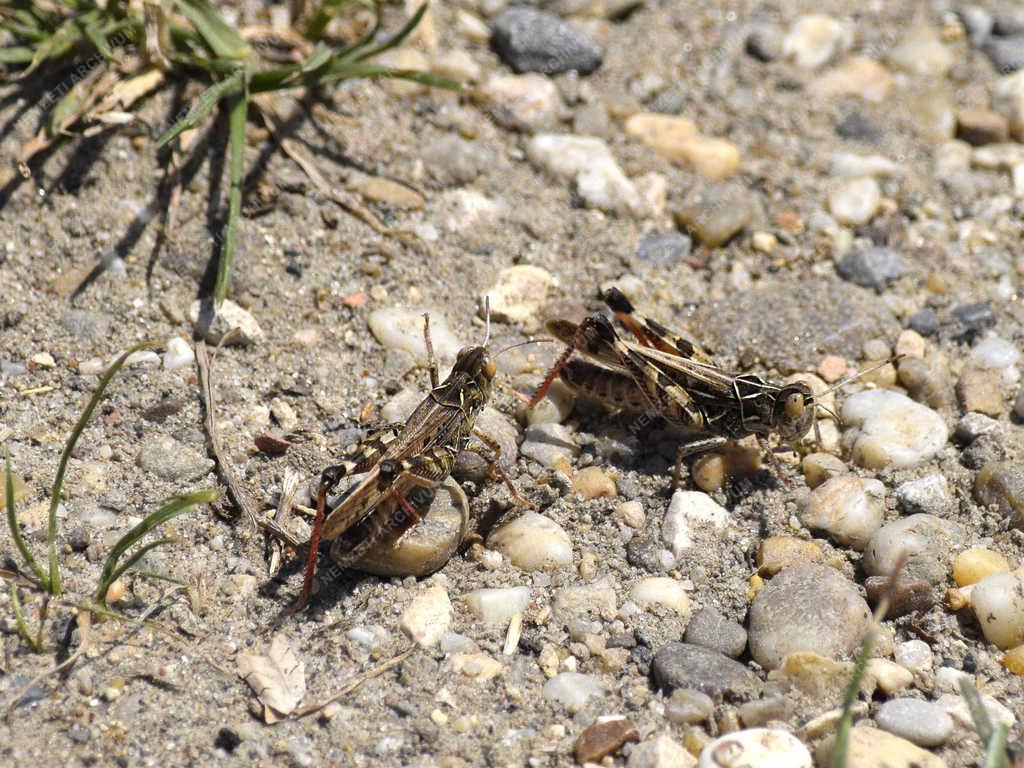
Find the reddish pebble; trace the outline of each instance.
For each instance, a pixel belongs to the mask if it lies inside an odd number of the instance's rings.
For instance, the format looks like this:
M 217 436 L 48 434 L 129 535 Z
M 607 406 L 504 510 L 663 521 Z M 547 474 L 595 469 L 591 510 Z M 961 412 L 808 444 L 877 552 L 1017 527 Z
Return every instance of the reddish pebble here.
M 818 373 L 826 382 L 831 383 L 841 378 L 847 372 L 847 363 L 844 357 L 836 355 L 827 355 L 822 360 L 818 367 Z
M 585 729 L 578 738 L 575 748 L 575 756 L 579 763 L 595 763 L 600 761 L 606 756 L 615 753 L 627 742 L 631 741 L 635 742 L 639 741 L 639 735 L 637 727 L 630 719 L 617 719 L 595 724 Z
M 285 454 L 292 444 L 280 436 L 269 433 L 262 433 L 255 438 L 255 445 L 262 453 L 273 456 Z
M 778 226 L 787 231 L 793 233 L 801 233 L 804 229 L 804 223 L 802 218 L 797 213 L 790 211 L 782 211 L 775 215 L 775 222 Z
M 367 302 L 367 295 L 360 291 L 348 295 L 343 299 L 343 303 L 350 308 L 359 308 L 364 306 Z

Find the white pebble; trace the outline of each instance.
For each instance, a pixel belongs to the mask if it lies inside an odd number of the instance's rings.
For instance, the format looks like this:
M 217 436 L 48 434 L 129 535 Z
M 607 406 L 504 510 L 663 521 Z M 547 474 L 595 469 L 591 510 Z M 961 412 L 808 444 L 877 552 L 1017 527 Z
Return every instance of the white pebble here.
M 163 361 L 163 367 L 167 370 L 174 370 L 192 365 L 195 359 L 195 354 L 190 344 L 184 339 L 180 337 L 175 337 L 168 340 L 166 344 L 166 350 Z
M 383 308 L 369 314 L 368 323 L 371 333 L 384 347 L 406 350 L 421 364 L 426 364 L 427 358 L 424 337 L 424 314 L 428 310 L 422 309 Z M 453 360 L 463 346 L 451 331 L 443 314 L 437 311 L 430 311 L 430 332 L 435 356 L 440 360 Z
M 662 538 L 677 559 L 688 549 L 694 545 L 696 536 L 711 538 L 721 533 L 729 523 L 729 513 L 708 495 L 702 492 L 677 490 L 673 495 L 662 525 Z
M 543 268 L 526 264 L 520 264 L 501 270 L 498 275 L 496 284 L 484 294 L 484 298 L 489 300 L 491 316 L 496 322 L 521 323 L 528 321 L 535 321 L 540 307 L 546 300 L 548 292 L 555 282 L 553 275 Z
M 972 607 L 986 639 L 1002 649 L 1007 649 L 1024 644 L 1024 582 L 1017 573 L 992 573 L 975 584 L 971 592 Z
M 974 734 L 975 730 L 974 722 L 967 703 L 959 693 L 955 694 L 944 694 L 937 699 L 935 703 L 947 713 L 961 730 Z M 1016 717 L 1010 709 L 988 694 L 979 693 L 981 703 L 993 724 L 1004 723 L 1012 729 L 1016 721 Z
M 160 357 L 154 350 L 140 350 L 130 354 L 125 360 L 124 366 L 129 368 L 135 367 L 160 366 Z
M 495 120 L 506 127 L 518 130 L 535 131 L 554 127 L 563 105 L 557 86 L 551 79 L 537 73 L 528 73 L 520 75 L 502 74 L 494 75 L 482 84 L 479 91 L 483 100 L 490 108 Z
M 893 652 L 896 663 L 915 674 L 927 672 L 932 668 L 933 656 L 931 649 L 924 641 L 915 639 L 898 644 Z
M 452 618 L 452 606 L 447 592 L 441 585 L 428 588 L 415 597 L 402 613 L 400 624 L 401 629 L 420 646 L 426 648 L 436 645 L 449 628 Z
M 969 361 L 974 367 L 999 371 L 1002 373 L 1002 380 L 1005 385 L 1011 385 L 1020 380 L 1020 374 L 1016 366 L 1020 358 L 1020 352 L 1013 344 L 997 336 L 991 336 L 980 341 L 970 352 Z
M 900 393 L 884 390 L 869 390 L 855 394 L 846 400 L 842 408 L 842 420 L 851 427 L 844 435 L 844 440 L 851 444 L 852 457 L 860 465 L 871 468 L 910 468 L 928 460 L 944 447 L 948 438 L 948 427 L 940 414 Z
M 881 191 L 877 181 L 871 177 L 862 177 L 838 183 L 829 193 L 828 200 L 829 210 L 841 224 L 856 226 L 862 225 L 871 220 L 877 210 L 881 200 Z
M 692 768 L 696 763 L 696 759 L 668 734 L 661 734 L 632 747 L 627 763 L 627 768 Z
M 889 660 L 876 657 L 869 659 L 866 670 L 866 674 L 875 680 L 879 688 L 886 694 L 890 694 L 904 690 L 913 683 L 913 673 L 903 666 Z
M 783 54 L 788 58 L 792 58 L 798 67 L 805 69 L 815 69 L 831 61 L 849 48 L 852 43 L 853 33 L 849 25 L 824 14 L 808 14 L 798 17 L 790 28 L 783 41 Z
M 561 178 L 574 181 L 579 195 L 586 206 L 611 212 L 628 213 L 642 213 L 643 203 L 637 189 L 624 173 L 605 142 L 599 138 L 557 134 L 540 134 L 530 139 L 526 149 L 528 158 L 535 166 Z
M 810 529 L 824 531 L 838 543 L 859 551 L 863 550 L 871 536 L 881 527 L 884 516 L 884 486 L 878 480 L 864 480 L 853 475 L 841 475 L 830 479 L 813 490 L 807 499 L 800 514 L 801 522 Z
M 597 679 L 589 675 L 573 672 L 563 672 L 550 679 L 543 687 L 542 694 L 545 699 L 560 705 L 572 715 L 582 709 L 590 698 L 604 694 L 603 689 Z
M 523 611 L 529 603 L 531 598 L 531 591 L 529 587 L 521 586 L 517 587 L 481 589 L 464 594 L 463 598 L 471 612 L 478 618 L 486 624 L 507 626 L 512 616 Z
M 639 606 L 646 608 L 654 606 L 662 606 L 674 611 L 684 620 L 688 619 L 691 613 L 690 598 L 680 581 L 667 577 L 648 577 L 636 583 L 630 591 L 630 599 Z
M 572 545 L 570 537 L 560 525 L 549 518 L 534 512 L 529 512 L 497 529 L 488 537 L 488 546 L 499 551 L 515 566 L 526 571 L 552 571 L 572 565 Z
M 701 752 L 697 768 L 732 768 L 742 766 L 756 766 L 760 768 L 812 768 L 812 760 L 807 748 L 793 735 L 783 730 L 763 728 L 754 728 L 730 733 L 711 742 Z
M 226 339 L 223 343 L 244 346 L 257 342 L 264 337 L 264 333 L 253 315 L 229 299 L 225 299 L 214 313 L 212 300 L 207 299 L 193 301 L 188 310 L 189 320 L 203 335 L 208 343 L 217 344 Z

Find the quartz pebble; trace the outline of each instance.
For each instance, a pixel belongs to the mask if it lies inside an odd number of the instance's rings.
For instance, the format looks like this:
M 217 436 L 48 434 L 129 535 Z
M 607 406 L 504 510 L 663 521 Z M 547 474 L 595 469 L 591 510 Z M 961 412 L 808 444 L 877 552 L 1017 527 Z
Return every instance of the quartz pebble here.
M 1005 573 L 1011 570 L 1010 564 L 1002 554 L 982 547 L 976 547 L 961 552 L 955 559 L 953 563 L 953 577 L 958 586 L 966 586 L 974 584 L 993 573 Z
M 713 537 L 719 535 L 729 523 L 730 518 L 727 511 L 706 494 L 698 491 L 675 490 L 662 525 L 662 539 L 677 558 L 693 546 L 696 538 Z
M 689 235 L 708 247 L 714 248 L 725 244 L 750 224 L 758 207 L 757 201 L 748 193 L 730 188 L 716 190 L 701 198 L 688 202 L 676 211 L 674 215 L 677 225 Z
M 680 581 L 667 577 L 648 577 L 637 582 L 630 591 L 630 598 L 634 603 L 642 608 L 651 608 L 655 606 L 661 606 L 675 612 L 685 621 L 690 617 L 691 609 L 689 596 Z
M 943 760 L 924 749 L 903 738 L 880 729 L 864 725 L 858 725 L 850 730 L 847 753 L 846 764 L 858 768 L 948 768 Z M 834 742 L 830 739 L 822 745 L 816 756 L 821 765 L 828 764 L 830 751 Z
M 920 746 L 929 747 L 939 746 L 949 739 L 953 730 L 953 721 L 944 710 L 932 703 L 913 698 L 900 698 L 884 702 L 873 717 L 880 728 Z
M 889 53 L 889 62 L 897 69 L 917 76 L 945 76 L 956 60 L 954 52 L 941 41 L 938 31 L 929 23 L 921 21 L 902 37 L 897 45 L 893 47 Z
M 503 11 L 491 21 L 491 46 L 501 59 L 516 72 L 538 72 L 549 75 L 575 70 L 582 75 L 590 74 L 602 64 L 602 51 L 587 37 L 553 14 L 526 7 L 512 7 Z
M 419 593 L 405 609 L 402 614 L 400 624 L 402 631 L 421 647 L 428 648 L 437 645 L 450 626 L 452 619 L 452 606 L 447 591 L 441 586 L 431 586 Z
M 659 648 L 654 657 L 651 668 L 654 681 L 659 688 L 669 692 L 679 688 L 695 689 L 719 701 L 724 698 L 744 700 L 759 695 L 762 682 L 744 665 L 716 651 L 687 643 L 671 642 Z
M 491 533 L 488 539 L 488 545 L 505 555 L 513 565 L 525 571 L 550 571 L 572 566 L 572 545 L 570 537 L 560 525 L 549 518 L 534 512 L 527 512 L 518 518 L 503 525 Z
M 905 263 L 897 251 L 884 246 L 873 246 L 852 250 L 844 256 L 837 266 L 837 273 L 844 279 L 857 285 L 881 291 L 889 284 L 903 276 L 906 271 Z
M 843 437 L 852 445 L 852 457 L 857 463 L 870 468 L 894 467 L 899 468 L 910 468 L 930 459 L 947 443 L 948 431 L 945 422 L 937 412 L 899 393 L 885 390 L 869 390 L 854 394 L 845 401 L 842 408 L 842 419 L 851 427 Z
M 573 479 L 573 486 L 575 491 L 584 500 L 606 497 L 614 497 L 618 494 L 615 482 L 601 467 L 593 466 L 583 469 L 576 473 Z
M 834 569 L 816 563 L 794 566 L 781 572 L 756 594 L 751 606 L 748 623 L 750 653 L 757 662 L 767 669 L 777 668 L 787 654 L 806 650 L 831 659 L 849 653 L 859 645 L 871 613 L 854 585 Z
M 513 615 L 524 611 L 531 599 L 531 591 L 528 586 L 502 588 L 489 588 L 474 590 L 464 595 L 463 599 L 472 613 L 485 624 L 492 625 L 507 626 Z
M 598 138 L 558 134 L 538 134 L 529 141 L 526 148 L 527 155 L 531 163 L 555 176 L 574 181 L 580 198 L 586 206 L 611 212 L 640 213 L 643 207 L 639 194 L 631 181 L 627 178 L 605 142 Z
M 494 74 L 479 87 L 480 98 L 495 121 L 506 128 L 526 132 L 548 130 L 556 126 L 563 108 L 563 103 L 557 87 L 548 77 L 533 73 L 518 75 Z
M 881 191 L 877 181 L 870 177 L 862 177 L 838 183 L 828 194 L 828 209 L 840 224 L 858 226 L 866 223 L 875 215 L 881 200 Z
M 849 56 L 833 67 L 819 75 L 807 85 L 808 92 L 819 98 L 830 100 L 848 96 L 858 97 L 868 102 L 878 103 L 884 101 L 893 89 L 894 79 L 893 74 L 883 64 L 865 56 Z M 862 175 L 846 173 L 845 175 Z
M 190 345 L 185 339 L 178 337 L 174 337 L 167 341 L 163 362 L 163 367 L 167 370 L 176 370 L 182 368 L 191 366 L 195 359 L 195 355 Z
M 762 540 L 759 546 L 755 560 L 759 573 L 768 576 L 773 576 L 784 569 L 801 564 L 817 562 L 824 559 L 824 553 L 815 542 L 790 536 L 773 536 Z
M 931 670 L 933 663 L 933 654 L 928 644 L 921 640 L 914 639 L 901 643 L 894 648 L 894 656 L 896 663 L 903 667 L 913 674 L 923 674 Z
M 995 573 L 985 577 L 975 584 L 971 591 L 971 604 L 986 639 L 1000 648 L 1006 649 L 1024 644 L 1024 580 L 1019 573 Z
M 536 461 L 549 469 L 559 468 L 563 464 L 567 466 L 571 460 L 579 451 L 572 432 L 568 427 L 555 423 L 531 424 L 527 429 L 526 438 L 520 447 L 520 452 L 525 456 Z
M 452 332 L 442 312 L 421 309 L 385 308 L 371 312 L 367 320 L 371 332 L 380 344 L 388 349 L 399 349 L 409 353 L 421 364 L 426 364 L 427 356 L 424 338 L 424 313 L 430 314 L 430 330 L 434 353 L 439 360 L 454 360 L 462 345 Z
M 546 269 L 532 265 L 520 264 L 503 269 L 499 272 L 496 284 L 484 294 L 485 301 L 489 302 L 491 318 L 498 322 L 521 323 L 535 319 L 540 307 L 544 302 L 550 289 L 554 284 L 554 277 Z
M 264 333 L 253 315 L 229 299 L 224 299 L 214 311 L 213 299 L 208 298 L 194 301 L 189 307 L 188 318 L 198 332 L 209 344 L 219 344 L 226 338 L 225 344 L 247 346 L 263 339 Z
M 866 674 L 869 678 L 874 679 L 879 689 L 886 694 L 891 694 L 904 690 L 913 683 L 913 673 L 903 666 L 892 661 L 876 657 L 869 659 L 866 669 Z
M 182 443 L 168 435 L 153 437 L 144 442 L 137 458 L 137 463 L 140 468 L 168 481 L 185 482 L 197 480 L 204 476 L 214 468 L 214 462 L 196 448 Z
M 965 536 L 963 526 L 956 522 L 926 514 L 915 514 L 888 523 L 878 530 L 872 537 L 864 551 L 862 565 L 866 573 L 872 576 L 889 576 L 902 555 L 906 555 L 906 563 L 903 574 L 908 579 L 923 579 L 933 584 L 940 584 L 945 580 L 952 558 Z
M 722 653 L 732 658 L 738 658 L 746 648 L 747 640 L 747 632 L 740 624 L 727 618 L 713 608 L 702 608 L 694 614 L 687 625 L 684 639 L 686 643 L 702 646 Z
M 1021 378 L 1016 366 L 1020 359 L 1020 352 L 1013 344 L 997 336 L 989 336 L 976 344 L 972 349 L 968 358 L 971 365 L 981 369 L 997 371 L 1001 376 L 1001 380 L 1004 385 L 1013 385 Z
M 719 181 L 729 177 L 736 171 L 740 160 L 740 152 L 734 144 L 726 140 L 701 135 L 695 123 L 685 118 L 653 113 L 638 113 L 627 120 L 623 128 L 627 135 L 639 140 L 663 157 L 691 167 L 699 174 L 714 181 Z
M 954 502 L 945 476 L 939 473 L 935 473 L 916 480 L 905 482 L 896 489 L 895 496 L 901 511 L 905 514 L 925 513 L 940 516 L 949 513 L 952 508 Z
M 627 526 L 634 529 L 639 530 L 644 527 L 646 517 L 644 512 L 643 505 L 640 501 L 633 500 L 624 502 L 617 506 L 613 513 L 615 518 Z
M 664 234 L 652 233 L 645 235 L 638 245 L 636 256 L 638 260 L 657 265 L 666 266 L 677 264 L 690 254 L 692 247 L 692 239 L 678 232 L 669 232 Z
M 627 762 L 627 768 L 692 768 L 697 764 L 697 760 L 669 735 L 663 734 L 654 737 L 633 747 Z
M 616 753 L 625 743 L 639 741 L 639 734 L 636 724 L 631 720 L 620 718 L 597 723 L 586 728 L 580 735 L 576 743 L 574 752 L 578 763 L 597 763 L 605 757 Z
M 574 714 L 584 708 L 592 697 L 603 695 L 604 691 L 598 680 L 590 675 L 572 672 L 561 672 L 546 682 L 542 690 L 543 698 L 565 708 L 570 714 Z
M 742 766 L 756 766 L 760 768 L 812 768 L 812 758 L 806 747 L 793 735 L 783 730 L 762 728 L 752 728 L 727 734 L 718 738 L 703 748 L 698 761 L 698 768 L 732 768 Z
M 865 480 L 853 475 L 841 475 L 832 478 L 813 490 L 806 500 L 800 513 L 801 523 L 813 530 L 822 530 L 837 542 L 859 551 L 863 550 L 871 536 L 881 527 L 884 516 L 884 487 L 878 480 Z
M 937 699 L 935 703 L 950 715 L 956 725 L 962 730 L 973 735 L 976 733 L 973 719 L 966 701 L 958 694 L 944 694 Z M 990 720 L 993 724 L 1004 723 L 1012 729 L 1016 721 L 1014 713 L 1007 707 L 990 695 L 980 692 L 980 699 L 983 707 L 986 711 Z
M 694 724 L 710 718 L 714 711 L 714 700 L 703 692 L 689 688 L 678 688 L 673 690 L 666 703 L 666 716 L 669 721 L 676 724 Z
M 794 21 L 783 41 L 783 55 L 794 60 L 797 66 L 803 69 L 815 69 L 827 63 L 840 55 L 848 49 L 852 43 L 852 30 L 848 24 L 822 14 L 809 14 L 801 16 Z

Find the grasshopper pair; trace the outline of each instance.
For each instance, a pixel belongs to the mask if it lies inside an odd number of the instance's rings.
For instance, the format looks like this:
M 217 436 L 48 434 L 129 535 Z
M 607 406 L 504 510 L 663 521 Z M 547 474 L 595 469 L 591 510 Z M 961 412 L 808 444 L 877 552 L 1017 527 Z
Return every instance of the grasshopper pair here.
M 697 433 L 697 438 L 681 445 L 677 452 L 673 476 L 673 489 L 679 485 L 681 465 L 685 458 L 724 446 L 727 442 L 754 434 L 765 451 L 768 434 L 777 433 L 782 441 L 791 445 L 804 437 L 817 422 L 817 409 L 823 409 L 838 421 L 838 416 L 823 406 L 806 383 L 775 384 L 752 374 L 727 373 L 698 343 L 637 312 L 625 295 L 614 287 L 601 295 L 606 305 L 630 332 L 634 340 L 623 340 L 605 314 L 592 314 L 578 324 L 558 318 L 547 323 L 548 332 L 568 345 L 530 401 L 531 407 L 542 399 L 557 376 L 571 388 L 605 404 L 608 408 L 643 413 L 651 420 L 656 416 L 673 426 Z M 865 371 L 830 387 L 830 392 L 869 371 Z M 578 350 L 583 359 L 571 356 Z
M 297 607 L 304 607 L 310 597 L 320 540 L 331 541 L 330 558 L 337 563 L 353 562 L 366 549 L 390 534 L 399 535 L 417 522 L 429 507 L 438 486 L 448 477 L 460 452 L 466 449 L 478 453 L 489 462 L 492 473 L 504 481 L 516 501 L 528 506 L 500 467 L 498 443 L 474 427 L 475 420 L 490 398 L 496 367 L 495 357 L 487 350 L 489 319 L 483 345 L 462 348 L 448 377 L 440 383 L 429 330 L 429 316 L 424 315 L 424 337 L 427 351 L 431 390 L 404 423 L 390 424 L 368 436 L 344 462 L 323 469 L 318 487 L 316 516 L 310 541 L 303 586 Z M 363 473 L 367 475 L 328 512 L 327 496 L 344 477 Z M 472 437 L 480 441 L 483 447 L 469 444 Z

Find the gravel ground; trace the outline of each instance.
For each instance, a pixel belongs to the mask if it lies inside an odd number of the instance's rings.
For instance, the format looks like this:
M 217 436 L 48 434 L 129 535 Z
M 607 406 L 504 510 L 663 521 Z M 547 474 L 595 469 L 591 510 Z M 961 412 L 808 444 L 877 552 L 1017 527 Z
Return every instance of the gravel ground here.
M 1024 143 L 1024 84 L 1012 80 L 1013 57 L 1024 58 L 1024 20 L 1011 2 L 957 9 L 944 3 L 724 3 L 700 10 L 675 3 L 548 3 L 583 39 L 542 20 L 540 59 L 489 50 L 484 24 L 507 25 L 504 0 L 439 4 L 408 60 L 472 82 L 464 94 L 361 82 L 334 91 L 295 128 L 327 179 L 408 236 L 381 235 L 331 202 L 262 134 L 246 150 L 251 182 L 275 191 L 274 205 L 241 223 L 232 297 L 263 329 L 253 344 L 222 348 L 214 363 L 223 451 L 259 510 L 274 508 L 287 470 L 300 474 L 303 500 L 318 472 L 384 418 L 396 395 L 428 385 L 405 316 L 431 311 L 446 365 L 459 345 L 482 339 L 481 296 L 492 295 L 492 350 L 540 332 L 543 318 L 598 310 L 598 289 L 616 283 L 649 315 L 706 343 L 727 366 L 775 379 L 810 370 L 829 380 L 900 351 L 908 356 L 841 392 L 842 430 L 822 419 L 823 448 L 843 461 L 779 454 L 780 467 L 672 496 L 669 485 L 678 432 L 582 402 L 571 412 L 550 407 L 529 430 L 514 391 L 531 392 L 558 351 L 555 345 L 528 346 L 501 357 L 487 430 L 526 438 L 508 474 L 545 519 L 490 539 L 488 527 L 522 515 L 500 483 L 463 480 L 482 538 L 425 580 L 346 573 L 323 587 L 306 613 L 287 615 L 302 578 L 293 566 L 272 577 L 263 535 L 204 506 L 172 522 L 178 544 L 155 551 L 146 562 L 189 583 L 188 593 L 133 575 L 116 607 L 133 616 L 152 610 L 156 626 L 98 622 L 88 652 L 63 674 L 36 681 L 0 725 L 0 754 L 9 765 L 184 765 L 206 760 L 263 765 L 576 765 L 577 758 L 640 766 L 689 765 L 707 741 L 732 732 L 749 750 L 760 726 L 792 732 L 803 742 L 759 747 L 806 766 L 835 729 L 826 713 L 837 707 L 878 583 L 900 548 L 912 547 L 898 616 L 886 620 L 862 702 L 856 765 L 974 765 L 982 750 L 958 712 L 957 671 L 966 672 L 1021 738 L 1024 611 L 1020 571 L 1024 502 L 1024 400 L 1017 401 Z M 160 162 L 152 139 L 178 110 L 163 93 L 141 105 L 141 122 L 66 144 L 33 168 L 32 181 L 0 175 L 0 435 L 28 492 L 18 506 L 28 544 L 43 551 L 48 490 L 66 438 L 108 360 L 137 340 L 194 339 L 188 308 L 209 283 L 224 165 L 217 131 L 197 145 L 185 179 L 175 238 L 157 250 Z M 62 507 L 62 563 L 68 596 L 89 596 L 110 544 L 169 495 L 216 485 L 190 349 L 177 341 L 119 374 L 71 459 Z M 307 705 L 410 647 L 413 652 L 318 715 L 266 725 L 253 692 L 237 674 L 240 656 L 263 652 L 281 635 L 304 665 Z M 71 611 L 51 608 L 43 655 L 24 650 L 6 591 L 0 597 L 0 695 L 4 706 L 57 661 Z M 35 131 L 39 104 L 9 83 L 0 90 L 0 147 L 9 159 Z M 528 587 L 519 641 L 504 649 L 510 615 L 460 599 L 476 589 Z M 257 451 L 258 434 L 286 434 L 292 446 L 283 457 Z M 604 56 L 592 74 L 550 72 L 550 65 L 593 68 L 595 44 Z M 958 588 L 992 578 L 972 596 Z

